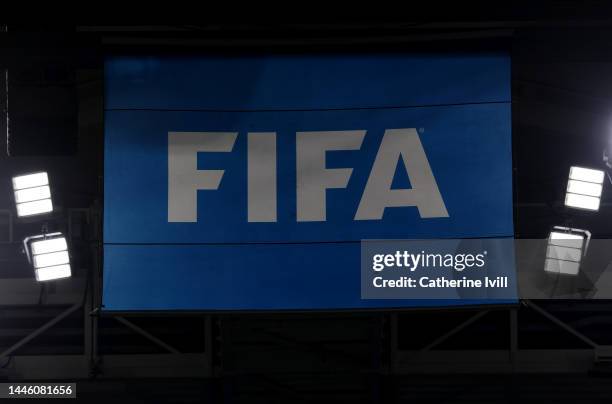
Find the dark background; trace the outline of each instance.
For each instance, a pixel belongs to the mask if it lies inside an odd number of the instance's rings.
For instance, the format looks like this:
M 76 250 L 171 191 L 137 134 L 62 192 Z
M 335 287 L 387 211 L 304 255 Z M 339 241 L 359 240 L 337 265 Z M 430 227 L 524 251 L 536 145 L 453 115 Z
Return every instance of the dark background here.
M 564 191 L 571 164 L 603 169 L 602 152 L 612 134 L 612 9 L 604 2 L 561 1 L 557 2 L 474 3 L 457 7 L 433 3 L 407 13 L 404 22 L 320 22 L 272 24 L 207 23 L 170 26 L 6 26 L 0 33 L 0 62 L 8 72 L 8 85 L 2 89 L 2 107 L 9 110 L 6 152 L 0 153 L 0 380 L 78 380 L 77 392 L 82 402 L 306 402 L 328 400 L 339 402 L 539 402 L 546 400 L 571 403 L 607 402 L 612 396 L 612 301 L 525 301 L 516 306 L 391 312 L 203 313 L 99 314 L 99 306 L 103 155 L 103 57 L 105 53 L 240 53 L 247 52 L 442 51 L 505 49 L 512 53 L 512 90 L 516 237 L 545 239 L 552 226 L 567 224 L 592 231 L 594 238 L 612 237 L 611 185 L 606 183 L 600 212 L 579 214 L 563 210 Z M 15 219 L 10 180 L 11 176 L 38 170 L 48 170 L 58 211 L 46 223 L 70 236 L 74 276 L 69 280 L 40 286 L 20 249 L 23 237 L 40 232 L 42 222 Z M 5 118 L 1 120 L 3 134 L 7 132 Z

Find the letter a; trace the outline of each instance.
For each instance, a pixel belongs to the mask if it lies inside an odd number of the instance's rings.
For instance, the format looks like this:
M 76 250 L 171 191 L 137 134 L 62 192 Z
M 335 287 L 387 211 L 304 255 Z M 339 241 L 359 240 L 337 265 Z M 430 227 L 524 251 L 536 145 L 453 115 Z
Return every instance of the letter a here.
M 394 129 L 385 131 L 381 144 L 355 216 L 355 220 L 381 220 L 386 207 L 400 207 L 417 206 L 421 218 L 447 217 L 449 216 L 437 185 L 426 155 L 418 135 L 414 128 L 408 129 Z M 412 189 L 391 189 L 392 183 L 398 162 L 403 158 Z

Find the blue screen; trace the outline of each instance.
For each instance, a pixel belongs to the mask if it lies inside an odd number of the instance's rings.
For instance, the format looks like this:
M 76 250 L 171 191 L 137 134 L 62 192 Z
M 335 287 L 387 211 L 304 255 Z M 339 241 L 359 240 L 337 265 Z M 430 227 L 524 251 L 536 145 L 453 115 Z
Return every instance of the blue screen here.
M 104 280 L 103 302 L 105 310 L 226 310 L 351 309 L 505 303 L 500 300 L 365 300 L 360 298 L 360 241 L 366 239 L 496 238 L 513 237 L 510 81 L 510 63 L 507 54 L 404 55 L 278 55 L 242 57 L 111 57 L 106 60 L 105 139 Z M 358 214 L 368 201 L 380 202 L 384 197 L 375 190 L 377 168 L 383 167 L 395 149 L 383 147 L 398 130 L 415 141 L 422 153 L 397 155 L 389 179 L 392 190 L 411 189 L 417 199 L 423 182 L 432 185 L 443 209 L 431 210 L 428 201 L 408 206 L 390 206 L 365 218 Z M 303 147 L 299 140 L 322 132 L 353 140 L 353 146 L 344 141 L 316 155 L 317 146 Z M 249 154 L 251 142 L 263 132 L 274 146 L 268 154 Z M 205 146 L 184 149 L 180 140 L 192 133 Z M 249 212 L 264 211 L 269 219 L 253 221 Z M 182 175 L 186 172 L 200 183 L 192 187 Z M 255 177 L 263 191 L 248 187 Z M 417 160 L 427 175 L 413 171 Z M 220 176 L 214 186 L 203 180 Z M 249 200 L 253 194 L 260 198 L 259 206 Z

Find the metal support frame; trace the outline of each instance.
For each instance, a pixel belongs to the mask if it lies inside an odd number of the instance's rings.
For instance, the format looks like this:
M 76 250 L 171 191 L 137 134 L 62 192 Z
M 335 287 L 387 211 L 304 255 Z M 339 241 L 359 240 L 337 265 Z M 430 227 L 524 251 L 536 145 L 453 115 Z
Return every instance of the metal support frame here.
M 0 360 L 12 354 L 16 350 L 27 344 L 27 343 L 41 334 L 83 306 L 83 302 L 78 302 L 61 313 L 34 331 L 23 338 L 1 353 L 0 354 Z
M 113 318 L 127 327 L 159 346 L 171 353 L 180 354 L 179 350 L 161 340 L 145 330 L 131 322 L 123 317 L 117 316 L 113 316 Z
M 529 300 L 525 300 L 526 305 L 534 310 L 555 324 L 584 342 L 594 348 L 597 348 L 599 345 L 584 335 L 560 320 L 537 305 Z
M 489 310 L 485 310 L 480 312 L 479 312 L 454 328 L 449 331 L 436 339 L 425 347 L 420 350 L 422 351 L 428 351 L 451 337 L 468 326 L 476 321 L 485 315 L 489 313 Z
M 0 354 L 0 360 L 10 356 L 10 366 L 0 372 L 10 379 L 15 376 L 20 379 L 55 379 L 83 379 L 93 376 L 100 378 L 153 377 L 176 378 L 203 378 L 212 376 L 212 336 L 209 327 L 207 331 L 205 351 L 201 353 L 192 353 L 184 354 L 124 318 L 116 317 L 118 321 L 168 350 L 170 353 L 158 354 L 143 354 L 111 355 L 97 356 L 96 371 L 92 372 L 91 356 L 86 345 L 83 355 L 49 355 L 27 356 L 11 355 L 17 350 L 55 325 L 71 314 L 86 307 L 82 302 L 74 304 L 54 318 L 23 338 Z M 208 316 L 205 320 L 205 325 L 211 325 L 211 320 Z M 84 310 L 85 316 L 89 317 L 89 312 Z
M 545 318 L 588 345 L 592 349 L 567 349 L 563 350 L 519 349 L 518 332 L 518 307 L 508 309 L 509 330 L 510 334 L 508 350 L 471 351 L 467 350 L 438 350 L 432 349 L 480 319 L 494 309 L 487 309 L 478 312 L 457 326 L 437 338 L 420 350 L 400 350 L 398 345 L 397 324 L 397 314 L 393 314 L 391 318 L 391 326 L 392 334 L 390 341 L 394 360 L 391 366 L 392 371 L 397 374 L 408 373 L 455 373 L 500 372 L 505 373 L 521 371 L 526 372 L 538 371 L 551 372 L 565 372 L 588 371 L 592 369 L 596 361 L 610 361 L 612 348 L 604 345 L 599 344 L 556 317 L 529 299 L 522 302 Z
M 212 332 L 212 319 L 209 315 L 203 319 L 206 333 L 204 352 L 185 354 L 123 317 L 114 317 L 117 321 L 163 348 L 169 353 L 158 354 L 142 354 L 98 355 L 98 314 L 92 314 L 95 308 L 100 307 L 101 251 L 101 240 L 96 240 L 92 246 L 93 264 L 88 270 L 84 281 L 80 278 L 73 278 L 54 287 L 56 293 L 46 299 L 45 305 L 71 305 L 59 314 L 0 353 L 0 359 L 11 358 L 0 372 L 0 374 L 8 378 L 17 377 L 21 379 L 84 379 L 92 376 L 101 378 L 136 377 L 195 378 L 212 376 L 212 353 L 213 349 Z M 83 354 L 71 355 L 34 355 L 22 356 L 13 354 L 18 350 L 78 310 L 83 310 L 84 325 L 83 334 Z M 28 278 L 22 279 L 8 279 L 3 283 L 10 295 L 0 296 L 0 307 L 38 307 L 39 284 Z M 86 220 L 94 226 L 93 234 L 100 234 L 100 209 L 68 209 L 68 238 L 73 234 L 73 219 L 77 213 L 85 215 Z M 13 237 L 12 211 L 0 209 L 0 213 L 6 213 L 9 217 L 9 237 L 11 242 Z

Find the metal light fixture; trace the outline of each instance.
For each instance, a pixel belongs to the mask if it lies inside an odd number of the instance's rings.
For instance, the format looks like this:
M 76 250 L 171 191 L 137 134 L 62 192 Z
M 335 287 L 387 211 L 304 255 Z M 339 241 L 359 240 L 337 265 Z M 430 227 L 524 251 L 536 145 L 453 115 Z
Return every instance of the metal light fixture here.
M 67 242 L 63 234 L 59 233 L 46 234 L 28 237 L 24 241 L 24 245 L 27 256 L 34 269 L 37 281 L 46 281 L 70 277 L 71 273 L 70 260 Z
M 565 227 L 555 226 L 549 234 L 544 271 L 551 273 L 569 275 L 578 275 L 582 259 L 585 256 L 591 236 L 591 233 L 587 230 L 576 229 Z
M 15 199 L 17 214 L 18 217 L 33 216 L 48 213 L 53 211 L 53 207 L 48 176 L 46 172 L 41 172 L 21 176 L 13 177 L 12 181 Z
M 594 211 L 598 211 L 600 206 L 600 200 L 602 192 L 605 173 L 601 170 L 590 169 L 582 167 L 572 166 L 570 170 L 565 199 L 565 205 L 572 208 Z

